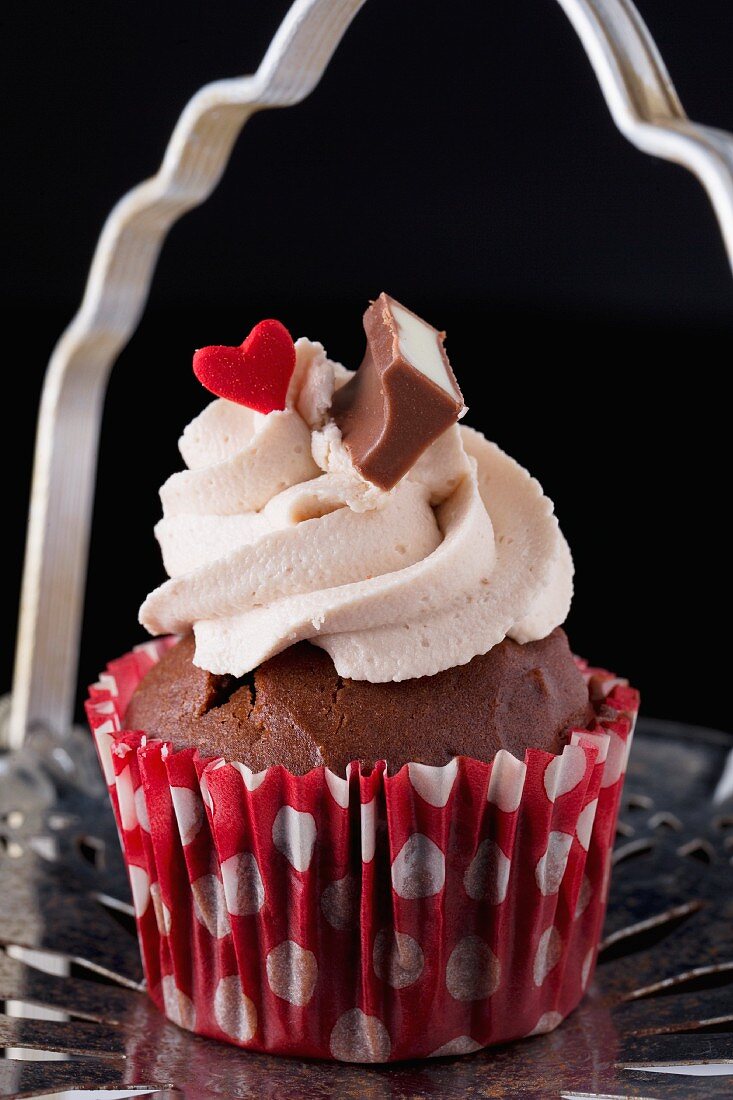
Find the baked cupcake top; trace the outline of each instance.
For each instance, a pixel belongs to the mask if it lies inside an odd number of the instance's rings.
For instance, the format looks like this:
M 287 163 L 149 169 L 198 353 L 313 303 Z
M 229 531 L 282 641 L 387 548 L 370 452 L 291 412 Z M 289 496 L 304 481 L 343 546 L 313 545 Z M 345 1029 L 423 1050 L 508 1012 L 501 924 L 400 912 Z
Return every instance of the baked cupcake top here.
M 292 346 L 283 327 L 253 332 L 241 349 L 209 348 L 197 353 L 199 378 L 223 396 L 213 402 L 185 429 L 179 445 L 187 469 L 172 476 L 162 488 L 163 518 L 155 529 L 170 579 L 148 596 L 140 612 L 141 623 L 153 634 L 194 632 L 194 665 L 214 675 L 241 677 L 298 642 L 308 640 L 330 654 L 337 676 L 375 684 L 432 676 L 488 653 L 507 638 L 523 644 L 545 638 L 566 618 L 572 594 L 572 560 L 550 502 L 535 479 L 483 435 L 457 423 L 464 404 L 443 348 L 443 336 L 384 294 L 364 314 L 368 345 L 364 361 L 356 375 L 328 358 L 322 346 L 302 337 Z
M 410 762 L 442 766 L 458 755 L 488 761 L 502 748 L 522 759 L 528 747 L 555 754 L 562 751 L 571 729 L 587 728 L 595 719 L 586 684 L 573 658 L 564 632 L 558 628 L 546 638 L 521 645 L 507 638 L 484 655 L 430 677 L 415 678 L 396 683 L 376 683 L 341 678 L 327 653 L 305 641 L 287 648 L 243 679 L 213 675 L 194 665 L 192 634 L 167 651 L 140 683 L 125 715 L 130 728 L 145 730 L 173 744 L 174 749 L 194 747 L 204 756 L 223 756 L 247 765 L 255 773 L 278 763 L 297 775 L 323 765 L 342 776 L 351 760 L 358 760 L 365 772 L 383 758 L 391 775 Z

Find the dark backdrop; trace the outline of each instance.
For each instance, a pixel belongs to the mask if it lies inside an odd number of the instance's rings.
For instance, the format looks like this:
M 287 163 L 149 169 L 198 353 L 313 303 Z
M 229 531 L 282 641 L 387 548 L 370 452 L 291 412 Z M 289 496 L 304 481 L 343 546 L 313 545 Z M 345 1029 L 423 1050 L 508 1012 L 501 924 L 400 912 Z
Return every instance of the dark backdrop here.
M 206 399 L 189 372 L 192 348 L 210 343 L 237 343 L 262 315 L 278 316 L 296 333 L 323 339 L 332 355 L 354 367 L 362 350 L 360 316 L 367 300 L 384 287 L 449 332 L 449 349 L 471 411 L 468 418 L 537 474 L 552 497 L 577 561 L 576 597 L 569 625 L 575 649 L 626 674 L 643 689 L 645 712 L 728 728 L 728 408 L 716 392 L 728 368 L 731 331 L 731 278 L 712 213 L 698 184 L 680 169 L 638 154 L 614 130 L 586 59 L 558 5 L 550 0 L 368 0 L 315 94 L 299 108 L 256 116 L 238 144 L 223 183 L 209 202 L 175 227 L 161 259 L 147 315 L 113 375 L 105 417 L 81 669 L 85 683 L 110 658 L 141 638 L 136 606 L 163 575 L 151 531 L 158 514 L 157 487 L 179 463 L 175 445 L 180 430 Z M 5 334 L 5 416 L 20 429 L 20 446 L 3 439 L 9 569 L 2 587 L 2 687 L 9 685 L 36 404 L 46 358 L 78 302 L 96 235 L 113 200 L 156 167 L 172 124 L 189 95 L 204 81 L 253 70 L 286 4 L 230 0 L 108 3 L 48 0 L 3 8 L 2 101 L 11 110 L 4 130 L 1 292 Z M 733 12 L 729 0 L 640 0 L 691 116 L 733 129 L 730 64 Z

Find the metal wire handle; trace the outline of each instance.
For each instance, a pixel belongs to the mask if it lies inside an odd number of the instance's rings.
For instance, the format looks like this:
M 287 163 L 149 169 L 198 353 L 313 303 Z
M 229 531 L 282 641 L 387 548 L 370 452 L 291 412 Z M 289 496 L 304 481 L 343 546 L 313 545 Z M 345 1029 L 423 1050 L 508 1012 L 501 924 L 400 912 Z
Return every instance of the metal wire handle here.
M 298 104 L 316 87 L 338 43 L 365 0 L 296 0 L 286 15 L 255 75 L 208 84 L 192 97 L 177 122 L 158 173 L 128 193 L 111 212 L 98 241 L 81 307 L 55 348 L 47 370 L 39 414 L 10 721 L 0 733 L 0 746 L 20 748 L 27 729 L 37 724 L 60 736 L 71 727 L 102 403 L 111 366 L 136 327 L 145 305 L 155 264 L 168 230 L 184 212 L 202 203 L 219 183 L 238 133 L 255 110 Z M 594 69 L 614 122 L 629 141 L 645 152 L 683 164 L 701 179 L 715 210 L 728 253 L 733 264 L 733 137 L 725 132 L 688 121 L 654 42 L 631 0 L 558 0 L 577 32 Z

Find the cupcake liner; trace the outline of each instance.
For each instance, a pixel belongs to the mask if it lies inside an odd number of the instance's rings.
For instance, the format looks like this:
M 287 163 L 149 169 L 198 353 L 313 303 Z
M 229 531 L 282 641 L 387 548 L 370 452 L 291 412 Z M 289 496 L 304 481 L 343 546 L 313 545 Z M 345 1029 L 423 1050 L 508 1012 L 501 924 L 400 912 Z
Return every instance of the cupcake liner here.
M 523 762 L 501 749 L 490 764 L 459 756 L 441 768 L 412 763 L 390 778 L 382 761 L 367 775 L 354 763 L 344 779 L 322 767 L 297 777 L 278 765 L 255 775 L 243 764 L 210 758 L 122 728 L 127 704 L 140 679 L 174 640 L 162 638 L 112 663 L 91 691 L 87 707 L 127 862 L 148 989 L 155 1003 L 171 1020 L 190 1030 L 259 1051 L 360 1062 L 377 1062 L 464 1053 L 552 1029 L 577 1005 L 592 975 L 605 908 L 617 812 L 639 695 L 609 673 L 581 665 L 599 716 L 595 731 L 576 731 L 560 756 L 529 749 Z

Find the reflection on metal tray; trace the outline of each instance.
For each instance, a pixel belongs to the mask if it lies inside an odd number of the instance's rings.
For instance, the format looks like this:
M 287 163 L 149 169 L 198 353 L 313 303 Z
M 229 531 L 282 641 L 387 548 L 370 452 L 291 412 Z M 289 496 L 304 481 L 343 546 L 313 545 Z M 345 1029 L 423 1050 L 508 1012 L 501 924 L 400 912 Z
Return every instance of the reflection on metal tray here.
M 0 1096 L 23 1097 L 72 1088 L 154 1090 L 157 1097 L 203 1100 L 214 1097 L 300 1100 L 334 1096 L 364 1100 L 494 1097 L 719 1098 L 731 1096 L 731 1077 L 678 1076 L 644 1069 L 653 1066 L 717 1063 L 733 1072 L 733 796 L 720 787 L 733 742 L 727 735 L 671 723 L 642 721 L 636 737 L 622 805 L 611 899 L 597 976 L 585 1001 L 564 1025 L 551 1034 L 459 1058 L 380 1068 L 297 1061 L 249 1053 L 187 1034 L 161 1017 L 145 997 L 128 888 L 107 797 L 89 796 L 56 774 L 54 801 L 43 809 L 4 809 L 0 823 L 0 998 L 10 1015 L 0 1016 L 0 1035 L 7 1059 L 0 1061 Z

